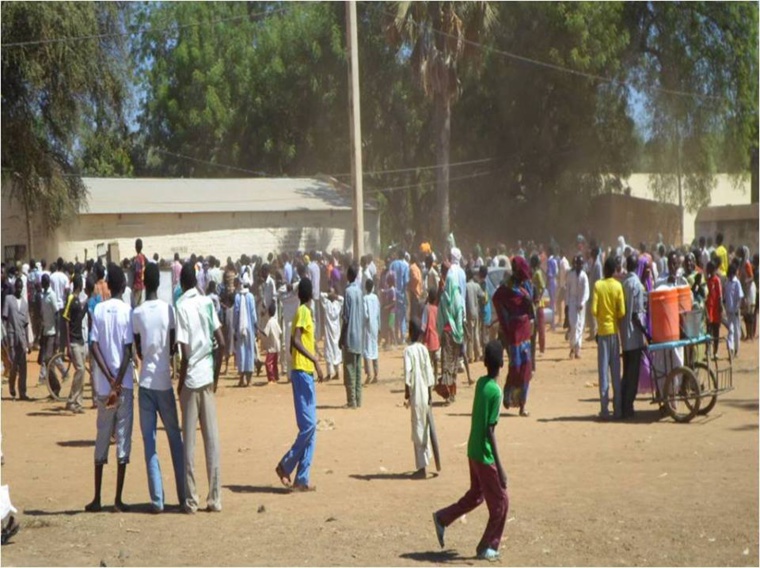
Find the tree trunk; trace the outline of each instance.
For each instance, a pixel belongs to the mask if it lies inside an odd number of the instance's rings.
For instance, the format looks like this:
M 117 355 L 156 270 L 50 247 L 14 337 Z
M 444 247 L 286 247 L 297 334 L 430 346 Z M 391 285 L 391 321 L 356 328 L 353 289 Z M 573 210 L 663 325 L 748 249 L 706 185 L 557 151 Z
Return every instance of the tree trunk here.
M 27 198 L 23 198 L 25 212 L 25 216 L 27 237 L 27 251 L 26 258 L 33 258 L 34 256 L 33 238 L 32 229 L 32 224 L 31 219 L 32 213 L 29 206 Z
M 449 222 L 449 174 L 450 152 L 450 134 L 451 102 L 445 94 L 436 94 L 435 101 L 434 128 L 437 134 L 436 145 L 436 159 L 437 163 L 436 176 L 436 196 L 437 214 L 439 226 L 439 236 L 440 240 L 437 246 L 441 251 L 445 248 L 450 227 Z

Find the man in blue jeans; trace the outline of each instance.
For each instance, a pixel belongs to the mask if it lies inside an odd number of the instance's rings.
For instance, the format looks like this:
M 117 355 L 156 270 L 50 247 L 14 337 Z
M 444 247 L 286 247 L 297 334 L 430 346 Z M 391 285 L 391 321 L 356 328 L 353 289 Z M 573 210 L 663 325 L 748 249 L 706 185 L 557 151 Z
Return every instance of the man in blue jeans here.
M 156 447 L 157 419 L 159 414 L 166 431 L 170 448 L 179 505 L 185 502 L 183 448 L 174 393 L 172 388 L 170 360 L 174 350 L 175 338 L 175 319 L 173 307 L 156 297 L 160 278 L 158 264 L 148 263 L 144 271 L 145 301 L 133 311 L 132 322 L 135 346 L 142 363 L 139 380 L 139 410 L 151 504 L 154 512 L 162 512 L 164 508 L 164 494 L 161 471 Z
M 324 378 L 317 360 L 314 342 L 314 326 L 309 304 L 312 299 L 312 282 L 304 277 L 298 284 L 298 295 L 300 303 L 292 324 L 291 348 L 292 362 L 291 379 L 296 417 L 299 433 L 291 448 L 283 457 L 274 470 L 283 484 L 295 491 L 312 491 L 316 488 L 309 484 L 311 462 L 314 454 L 316 431 L 316 398 L 314 380 L 315 371 L 320 383 Z M 295 483 L 291 483 L 290 473 L 298 466 Z

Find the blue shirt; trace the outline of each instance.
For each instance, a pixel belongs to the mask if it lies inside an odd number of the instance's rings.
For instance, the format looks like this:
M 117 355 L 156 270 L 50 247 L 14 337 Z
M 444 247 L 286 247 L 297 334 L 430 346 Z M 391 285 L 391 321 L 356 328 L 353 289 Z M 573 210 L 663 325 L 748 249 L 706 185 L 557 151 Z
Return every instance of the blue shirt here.
M 390 268 L 394 275 L 396 280 L 395 284 L 396 288 L 399 292 L 399 301 L 402 305 L 406 305 L 406 291 L 409 281 L 409 265 L 405 260 L 397 259 L 391 263 Z
M 357 279 L 346 288 L 342 318 L 344 324 L 346 324 L 346 335 L 345 346 L 348 351 L 354 354 L 362 354 L 362 347 L 364 320 L 364 313 L 363 296 L 357 277 Z

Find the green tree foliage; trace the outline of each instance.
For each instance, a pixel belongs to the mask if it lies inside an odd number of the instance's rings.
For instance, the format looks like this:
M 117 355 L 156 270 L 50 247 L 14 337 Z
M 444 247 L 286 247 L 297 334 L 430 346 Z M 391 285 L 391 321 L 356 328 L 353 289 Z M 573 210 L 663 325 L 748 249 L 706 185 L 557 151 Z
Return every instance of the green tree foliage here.
M 752 149 L 757 147 L 758 51 L 758 5 L 750 2 L 720 3 L 703 2 L 667 3 L 650 2 L 626 4 L 626 21 L 632 37 L 630 65 L 632 77 L 646 96 L 649 135 L 648 151 L 653 169 L 652 183 L 657 193 L 664 198 L 682 197 L 684 205 L 692 211 L 708 203 L 715 184 L 714 175 L 718 170 L 744 173 L 748 171 Z
M 477 1 L 459 2 L 404 2 L 396 2 L 395 15 L 386 27 L 390 43 L 401 50 L 402 57 L 408 56 L 409 63 L 426 96 L 433 104 L 437 164 L 439 168 L 436 172 L 436 218 L 438 225 L 438 236 L 444 243 L 450 229 L 449 181 L 452 104 L 458 99 L 461 92 L 460 69 L 466 61 L 477 62 L 479 53 L 470 42 L 482 41 L 496 22 L 495 13 L 490 3 Z
M 165 175 L 240 176 L 242 171 L 215 167 L 215 162 L 274 175 L 297 175 L 339 166 L 344 171 L 348 166 L 347 85 L 341 4 L 335 3 L 291 4 L 276 7 L 259 3 L 217 2 L 213 3 L 169 3 L 147 6 L 139 17 L 157 31 L 143 34 L 136 46 L 148 92 L 140 122 L 145 135 L 144 145 L 152 152 L 149 167 Z M 174 22 L 178 29 L 166 31 L 166 22 Z M 346 150 L 338 161 L 336 149 Z M 192 157 L 198 161 L 183 159 L 176 155 Z
M 468 232 L 466 220 L 479 219 L 479 228 L 485 235 L 522 234 L 544 239 L 549 226 L 557 237 L 581 230 L 585 222 L 583 216 L 590 197 L 602 191 L 621 191 L 619 177 L 629 175 L 638 144 L 627 106 L 627 88 L 564 72 L 505 55 L 510 54 L 598 76 L 621 78 L 621 58 L 629 41 L 622 17 L 622 4 L 608 3 L 497 3 L 499 25 L 494 30 L 491 41 L 486 47 L 483 73 L 466 75 L 464 94 L 451 128 L 459 150 L 454 156 L 455 161 L 491 155 L 495 161 L 483 167 L 491 174 L 464 184 L 453 195 L 455 231 Z
M 22 2 L 3 2 L 2 7 L 2 157 L 3 177 L 13 196 L 23 204 L 27 213 L 30 252 L 34 252 L 29 219 L 38 212 L 49 230 L 58 227 L 67 216 L 79 210 L 87 196 L 76 166 L 82 136 L 94 129 L 97 124 L 117 124 L 121 118 L 124 99 L 125 53 L 122 49 L 124 25 L 122 8 L 118 3 Z M 84 37 L 75 41 L 59 41 L 62 37 Z

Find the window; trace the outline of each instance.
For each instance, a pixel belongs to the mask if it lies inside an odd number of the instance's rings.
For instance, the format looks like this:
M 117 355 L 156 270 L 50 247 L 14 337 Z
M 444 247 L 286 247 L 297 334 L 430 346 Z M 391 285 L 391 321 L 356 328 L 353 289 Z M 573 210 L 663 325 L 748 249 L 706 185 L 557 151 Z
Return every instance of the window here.
M 20 261 L 24 259 L 26 255 L 26 245 L 9 245 L 4 247 L 4 254 L 3 258 L 5 262 L 13 262 Z

